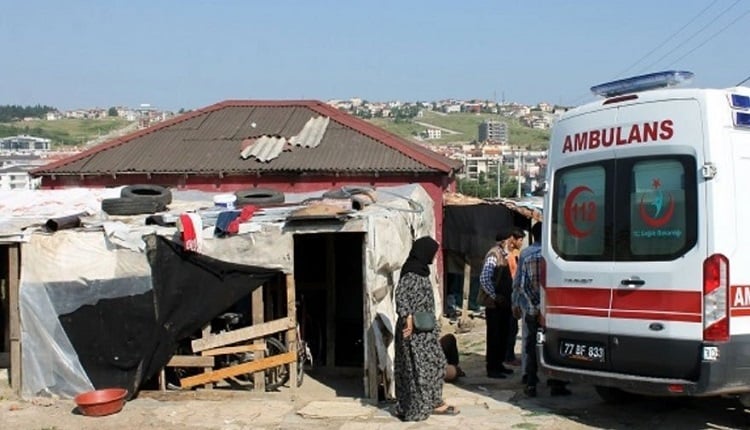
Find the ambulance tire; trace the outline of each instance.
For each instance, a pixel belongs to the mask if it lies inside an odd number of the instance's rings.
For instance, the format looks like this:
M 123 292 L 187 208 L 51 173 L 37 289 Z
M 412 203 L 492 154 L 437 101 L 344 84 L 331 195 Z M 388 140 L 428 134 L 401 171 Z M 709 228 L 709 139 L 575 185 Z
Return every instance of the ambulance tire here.
M 641 396 L 633 393 L 627 392 L 615 387 L 599 386 L 598 385 L 594 387 L 601 400 L 608 404 L 616 404 L 631 403 L 639 399 Z

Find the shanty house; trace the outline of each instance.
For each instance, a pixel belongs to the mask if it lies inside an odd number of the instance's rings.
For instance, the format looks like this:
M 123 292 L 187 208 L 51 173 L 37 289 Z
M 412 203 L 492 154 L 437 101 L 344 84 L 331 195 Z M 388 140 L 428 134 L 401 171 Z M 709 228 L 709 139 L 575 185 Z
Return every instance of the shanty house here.
M 235 248 L 226 248 L 218 241 L 211 255 L 217 258 L 230 256 L 231 263 L 269 266 L 293 275 L 297 297 L 319 298 L 322 302 L 314 318 L 324 321 L 327 330 L 354 328 L 359 334 L 330 332 L 325 346 L 330 352 L 327 365 L 364 363 L 369 375 L 366 390 L 369 397 L 376 394 L 375 353 L 380 361 L 382 350 L 373 348 L 363 351 L 370 359 L 347 354 L 337 356 L 331 340 L 351 342 L 370 330 L 376 314 L 364 315 L 375 292 L 379 302 L 387 297 L 395 279 L 383 271 L 397 270 L 410 241 L 417 234 L 433 234 L 440 242 L 443 214 L 443 192 L 453 187 L 454 175 L 460 164 L 317 101 L 225 101 L 178 117 L 92 148 L 79 154 L 35 170 L 32 174 L 41 179 L 44 190 L 84 189 L 104 189 L 131 184 L 151 184 L 165 186 L 173 190 L 218 193 L 247 190 L 272 190 L 284 194 L 319 194 L 324 191 L 355 185 L 384 191 L 407 184 L 414 186 L 424 211 L 420 215 L 412 211 L 408 217 L 377 214 L 371 221 L 344 228 L 333 225 L 289 228 L 276 226 L 270 235 L 281 235 L 284 239 L 257 243 L 252 232 L 246 233 L 251 239 L 236 239 L 245 246 L 244 252 L 263 253 L 262 244 L 278 250 L 263 258 L 245 257 Z M 8 262 L 4 272 L 10 286 L 25 286 L 20 267 L 33 263 L 24 254 L 22 241 L 0 239 L 3 260 Z M 18 328 L 6 317 L 5 325 L 12 366 L 14 353 L 20 350 Z M 383 243 L 398 244 L 400 251 L 383 254 Z M 329 313 L 334 303 L 340 312 L 360 309 L 351 315 Z M 354 325 L 342 320 L 353 316 L 363 323 Z M 396 232 L 397 237 L 382 241 L 387 231 Z M 284 259 L 275 262 L 268 259 L 274 255 Z M 383 224 L 401 226 L 383 228 Z M 372 254 L 373 245 L 380 253 Z

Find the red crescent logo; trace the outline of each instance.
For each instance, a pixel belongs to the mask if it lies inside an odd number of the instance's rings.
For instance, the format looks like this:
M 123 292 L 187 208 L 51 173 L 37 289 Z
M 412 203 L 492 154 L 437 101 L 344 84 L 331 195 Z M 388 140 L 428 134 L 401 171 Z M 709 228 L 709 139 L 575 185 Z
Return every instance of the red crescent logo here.
M 588 236 L 593 229 L 593 226 L 586 230 L 582 230 L 576 227 L 574 221 L 571 217 L 572 206 L 575 200 L 581 193 L 585 192 L 594 193 L 588 186 L 578 186 L 572 190 L 570 194 L 566 198 L 564 205 L 564 221 L 567 229 L 571 235 L 577 238 L 582 238 Z
M 643 201 L 643 195 L 639 205 L 639 209 L 640 215 L 643 221 L 649 226 L 653 228 L 658 228 L 663 226 L 670 221 L 674 211 L 675 207 L 675 203 L 673 198 L 671 194 L 669 196 L 669 203 L 666 211 L 662 216 L 658 218 L 654 218 L 649 215 L 646 211 Z

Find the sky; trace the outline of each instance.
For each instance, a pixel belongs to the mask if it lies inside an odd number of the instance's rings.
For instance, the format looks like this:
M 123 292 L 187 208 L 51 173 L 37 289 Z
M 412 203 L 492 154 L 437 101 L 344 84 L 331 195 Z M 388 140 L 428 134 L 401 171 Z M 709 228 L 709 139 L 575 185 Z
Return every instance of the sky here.
M 695 72 L 691 87 L 732 87 L 750 76 L 750 57 L 746 52 L 750 3 L 737 0 L 591 0 L 526 2 L 498 0 L 224 0 L 220 1 L 178 0 L 17 0 L 4 2 L 0 16 L 0 105 L 49 105 L 62 110 L 147 104 L 164 110 L 196 109 L 229 99 L 279 100 L 284 99 L 347 99 L 356 97 L 371 101 L 432 101 L 448 99 L 476 99 L 535 104 L 542 102 L 573 106 L 597 99 L 588 90 L 593 85 L 633 75 L 671 69 Z

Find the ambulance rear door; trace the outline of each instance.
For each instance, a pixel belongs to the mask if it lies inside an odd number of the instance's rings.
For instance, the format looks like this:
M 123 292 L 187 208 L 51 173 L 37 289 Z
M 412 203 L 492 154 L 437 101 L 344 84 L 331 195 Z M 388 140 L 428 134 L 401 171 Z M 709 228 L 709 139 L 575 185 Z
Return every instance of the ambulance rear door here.
M 610 320 L 609 365 L 612 372 L 650 377 L 696 380 L 699 375 L 703 334 L 703 263 L 707 256 L 707 229 L 704 185 L 699 185 L 698 173 L 704 162 L 704 124 L 701 106 L 697 100 L 685 98 L 650 102 L 619 107 L 617 122 L 622 128 L 621 137 L 629 142 L 616 146 L 614 226 L 613 233 L 614 264 Z M 703 228 L 698 228 L 700 217 L 704 221 Z M 652 140 L 654 127 L 658 138 Z M 704 237 L 699 242 L 699 229 Z
M 606 115 L 597 118 L 590 114 L 575 127 L 578 131 L 572 134 L 588 133 L 589 146 L 584 152 L 593 158 L 585 163 L 575 163 L 555 171 L 551 206 L 550 247 L 547 262 L 549 287 L 545 291 L 547 326 L 545 361 L 551 364 L 644 376 L 693 379 L 697 377 L 702 335 L 702 267 L 707 251 L 698 244 L 698 168 L 703 162 L 703 132 L 700 106 L 693 98 L 630 103 L 605 109 Z M 599 146 L 591 147 L 591 132 L 597 133 Z

